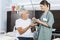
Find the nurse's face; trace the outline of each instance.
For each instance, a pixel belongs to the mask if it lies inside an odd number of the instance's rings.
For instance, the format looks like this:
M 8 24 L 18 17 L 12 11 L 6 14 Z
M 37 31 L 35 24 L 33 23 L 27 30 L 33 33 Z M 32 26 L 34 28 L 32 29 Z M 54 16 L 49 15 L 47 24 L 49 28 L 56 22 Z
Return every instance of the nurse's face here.
M 46 7 L 46 5 L 40 4 L 41 10 L 44 11 L 45 11 Z

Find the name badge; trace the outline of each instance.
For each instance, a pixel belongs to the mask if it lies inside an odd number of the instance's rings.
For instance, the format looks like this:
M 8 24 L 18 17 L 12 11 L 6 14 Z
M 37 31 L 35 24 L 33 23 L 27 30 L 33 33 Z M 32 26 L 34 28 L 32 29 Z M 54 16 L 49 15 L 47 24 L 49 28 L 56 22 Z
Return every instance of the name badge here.
M 47 21 L 47 19 L 45 18 L 43 18 L 43 21 Z

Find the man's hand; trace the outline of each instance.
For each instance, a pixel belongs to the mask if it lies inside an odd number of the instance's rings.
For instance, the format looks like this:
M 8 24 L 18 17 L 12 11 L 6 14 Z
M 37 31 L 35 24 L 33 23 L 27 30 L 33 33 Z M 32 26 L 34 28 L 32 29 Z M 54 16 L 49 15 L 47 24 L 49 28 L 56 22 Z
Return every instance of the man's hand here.
M 36 30 L 35 26 L 38 24 L 31 23 L 30 25 L 31 29 L 31 32 L 37 31 Z
M 36 18 L 34 16 L 32 19 L 33 23 L 36 23 Z
M 32 22 L 36 23 L 40 23 L 42 22 L 38 19 L 36 19 L 35 17 L 31 19 L 34 21 Z
M 31 23 L 30 26 L 30 27 L 34 27 L 38 24 Z

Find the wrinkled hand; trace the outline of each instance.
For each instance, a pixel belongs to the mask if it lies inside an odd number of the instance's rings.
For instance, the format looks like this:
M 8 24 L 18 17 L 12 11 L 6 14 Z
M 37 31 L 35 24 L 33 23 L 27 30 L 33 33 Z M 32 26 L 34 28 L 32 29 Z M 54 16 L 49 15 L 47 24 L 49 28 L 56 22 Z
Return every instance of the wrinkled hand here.
M 33 17 L 32 20 L 35 20 L 37 18 Z
M 32 19 L 33 23 L 36 23 L 36 18 L 34 16 Z
M 34 27 L 38 24 L 34 23 L 36 24 L 32 23 L 31 22 L 30 27 Z
M 41 20 L 34 18 L 32 18 L 33 22 L 36 23 L 41 23 Z

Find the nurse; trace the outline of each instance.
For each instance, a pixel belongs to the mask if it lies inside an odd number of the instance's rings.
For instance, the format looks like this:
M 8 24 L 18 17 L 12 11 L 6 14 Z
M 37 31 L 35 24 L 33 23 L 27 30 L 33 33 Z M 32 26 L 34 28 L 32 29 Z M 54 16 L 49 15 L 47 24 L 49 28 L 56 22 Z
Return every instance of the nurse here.
M 42 11 L 44 12 L 40 18 L 41 19 L 35 19 L 37 23 L 41 24 L 39 26 L 40 30 L 39 28 L 39 33 L 38 40 L 51 40 L 52 32 L 52 27 L 54 22 L 54 18 L 52 12 L 50 12 L 49 8 L 50 10 L 50 3 L 49 3 L 45 0 L 44 0 L 40 2 L 40 6 Z

